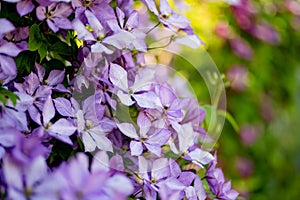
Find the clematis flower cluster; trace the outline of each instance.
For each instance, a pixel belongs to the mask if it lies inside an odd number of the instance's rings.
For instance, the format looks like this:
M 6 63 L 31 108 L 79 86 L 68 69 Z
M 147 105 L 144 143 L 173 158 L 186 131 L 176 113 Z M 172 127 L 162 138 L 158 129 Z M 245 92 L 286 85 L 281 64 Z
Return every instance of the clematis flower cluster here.
M 238 195 L 219 173 L 220 169 L 215 169 L 216 157 L 201 146 L 209 136 L 201 125 L 204 120 L 205 110 L 200 107 L 195 99 L 181 97 L 170 84 L 159 76 L 160 72 L 159 67 L 147 65 L 146 55 L 148 51 L 147 40 L 159 25 L 172 32 L 170 41 L 194 47 L 201 44 L 200 40 L 193 32 L 189 20 L 174 11 L 166 0 L 134 2 L 130 0 L 90 0 L 6 0 L 1 2 L 0 21 L 4 28 L 0 29 L 0 72 L 1 90 L 8 94 L 0 101 L 0 196 L 4 199 L 82 199 L 204 199 L 211 198 L 236 199 Z M 154 27 L 145 27 L 145 24 L 154 24 Z M 194 167 L 188 171 L 188 165 Z

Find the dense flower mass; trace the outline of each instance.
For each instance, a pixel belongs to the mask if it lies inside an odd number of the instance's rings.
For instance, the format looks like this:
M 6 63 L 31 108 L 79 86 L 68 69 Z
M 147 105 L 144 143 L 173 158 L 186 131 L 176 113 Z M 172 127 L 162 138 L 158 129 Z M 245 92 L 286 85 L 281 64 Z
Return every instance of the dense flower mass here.
M 194 48 L 202 43 L 193 32 L 189 20 L 174 11 L 166 0 L 146 0 L 142 2 L 100 0 L 24 0 L 14 1 L 6 0 L 1 3 L 0 22 L 3 27 L 0 31 L 0 80 L 1 84 L 0 115 L 0 196 L 4 199 L 62 199 L 66 200 L 83 199 L 158 199 L 205 199 L 210 198 L 235 199 L 238 195 L 230 186 L 230 182 L 225 182 L 221 169 L 216 168 L 216 158 L 201 146 L 205 137 L 209 137 L 201 126 L 206 111 L 199 107 L 195 99 L 184 98 L 165 80 L 169 77 L 162 78 L 158 67 L 147 65 L 145 55 L 150 48 L 146 41 L 153 36 L 154 29 L 160 25 L 171 32 L 170 42 L 177 42 Z M 187 170 L 187 165 L 195 165 L 197 170 Z M 206 174 L 203 178 L 198 174 Z

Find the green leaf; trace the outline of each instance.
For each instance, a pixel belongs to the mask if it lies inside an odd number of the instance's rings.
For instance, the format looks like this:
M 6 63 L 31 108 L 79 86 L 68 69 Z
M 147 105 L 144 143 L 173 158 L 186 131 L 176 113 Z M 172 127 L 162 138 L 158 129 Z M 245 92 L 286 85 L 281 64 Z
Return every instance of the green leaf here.
M 19 97 L 11 91 L 8 90 L 4 88 L 0 88 L 0 101 L 4 104 L 6 104 L 8 98 L 9 99 L 12 101 L 13 105 L 17 105 L 16 104 L 17 99 L 19 99 Z
M 55 52 L 59 54 L 68 55 L 72 55 L 72 48 L 65 43 L 60 41 L 61 42 L 57 42 L 55 43 L 51 46 L 50 46 L 49 50 Z
M 37 24 L 33 24 L 30 29 L 29 39 L 28 44 L 28 48 L 30 51 L 34 51 L 39 50 L 44 43 L 45 43 L 43 35 L 41 33 L 39 26 Z
M 47 53 L 47 47 L 48 47 L 46 43 L 42 43 L 42 44 L 38 50 L 38 52 L 40 56 L 40 62 L 46 57 Z
M 36 61 L 38 60 L 38 56 L 37 51 L 33 52 L 29 51 L 22 51 L 18 56 L 14 58 L 17 66 L 19 75 L 22 75 L 24 72 L 25 70 L 25 68 L 28 73 L 32 70 L 34 66 Z

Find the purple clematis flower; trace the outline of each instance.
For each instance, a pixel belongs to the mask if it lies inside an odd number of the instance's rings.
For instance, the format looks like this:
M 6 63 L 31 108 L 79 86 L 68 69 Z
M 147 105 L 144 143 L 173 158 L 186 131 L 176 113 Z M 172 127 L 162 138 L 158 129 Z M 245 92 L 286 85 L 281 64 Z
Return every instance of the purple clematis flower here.
M 214 159 L 214 160 L 209 166 L 206 172 L 206 179 L 210 187 L 210 189 L 215 196 L 216 194 L 216 198 L 228 200 L 233 200 L 237 198 L 238 196 L 238 192 L 234 191 L 236 190 L 231 189 L 231 181 L 225 182 L 224 174 L 220 168 L 216 168 L 217 160 L 218 159 Z M 216 153 L 215 156 L 216 158 Z
M 186 187 L 182 183 L 173 176 L 171 171 L 172 169 L 172 165 L 170 165 L 170 160 L 164 158 L 160 158 L 153 161 L 147 161 L 144 157 L 140 156 L 139 159 L 139 170 L 138 179 L 142 180 L 143 187 L 143 191 L 146 199 L 154 200 L 157 199 L 157 192 L 159 193 L 161 198 L 166 199 L 166 195 L 174 192 L 174 197 Z
M 83 101 L 82 111 L 79 105 L 74 99 L 71 100 L 74 108 L 74 112 L 76 119 L 77 125 L 77 129 L 82 138 L 83 143 L 85 147 L 85 151 L 89 152 L 94 151 L 96 147 L 102 150 L 107 151 L 113 151 L 112 142 L 105 136 L 109 133 L 115 128 L 115 123 L 108 118 L 104 116 L 105 106 L 100 104 L 101 99 L 96 99 L 97 96 L 93 95 Z M 99 101 L 99 104 L 96 102 Z
M 3 166 L 4 178 L 7 184 L 8 190 L 8 198 L 11 199 L 25 200 L 29 199 L 34 200 L 58 200 L 56 194 L 58 190 L 58 184 L 53 181 L 49 176 L 47 172 L 47 166 L 44 157 L 37 157 L 31 162 L 27 163 L 24 165 L 20 165 L 19 163 L 15 162 L 8 156 L 6 156 L 3 161 Z
M 6 33 L 13 31 L 15 28 L 15 27 L 9 20 L 2 18 L 0 18 L 0 24 L 2 24 L 2 27 L 0 31 L 0 37 L 2 40 L 3 35 Z
M 23 16 L 30 13 L 31 12 L 32 12 L 35 7 L 31 0 L 4 0 L 4 1 L 12 3 L 17 3 L 16 8 L 17 8 L 17 12 L 18 12 L 20 16 Z
M 140 107 L 145 108 L 156 108 L 159 104 L 159 100 L 155 93 L 150 90 L 153 82 L 154 75 L 154 71 L 147 69 L 138 71 L 134 81 L 129 87 L 128 75 L 127 71 L 119 65 L 112 63 L 111 62 L 109 76 L 110 80 L 116 88 L 116 94 L 119 98 L 123 104 L 128 106 L 132 105 L 136 102 Z
M 188 171 L 185 171 L 181 173 L 178 179 L 178 180 L 187 187 L 184 189 L 185 195 L 185 197 L 189 200 L 205 200 L 207 195 L 202 182 L 198 175 Z
M 126 197 L 133 191 L 133 187 L 131 181 L 126 177 L 120 174 L 118 174 L 111 176 L 110 172 L 105 168 L 99 167 L 99 161 L 94 160 L 91 167 L 91 171 L 89 171 L 89 164 L 88 157 L 80 152 L 76 157 L 70 160 L 69 163 L 61 165 L 55 173 L 55 177 L 58 179 L 61 184 L 61 194 L 60 192 L 61 199 L 66 200 L 79 199 L 83 200 L 100 199 L 106 200 L 113 199 L 127 199 Z
M 16 129 L 12 128 L 0 128 L 0 160 L 4 157 L 7 148 L 10 148 L 14 146 L 16 142 L 16 138 L 18 134 L 20 134 Z
M 5 84 L 7 83 L 16 77 L 17 73 L 17 68 L 15 62 L 12 57 L 14 57 L 18 55 L 21 51 L 14 43 L 5 41 L 4 40 L 0 40 L 0 80 L 4 82 L 2 83 Z
M 185 17 L 174 12 L 168 3 L 167 0 L 160 0 L 159 10 L 159 12 L 157 8 L 154 0 L 145 0 L 145 2 L 149 9 L 151 11 L 156 15 L 161 23 L 172 30 L 177 31 L 178 29 L 183 30 L 188 33 L 192 33 L 193 32 L 191 27 L 190 26 L 190 21 L 186 18 Z
M 53 32 L 57 32 L 60 28 L 63 29 L 71 29 L 72 27 L 71 23 L 68 19 L 72 12 L 72 9 L 70 5 L 65 3 L 53 3 L 48 6 L 44 7 L 45 6 L 38 6 L 36 9 L 36 14 L 38 19 L 41 20 L 46 20 L 49 27 Z
M 64 118 L 61 118 L 58 120 L 53 124 L 49 121 L 54 118 L 55 114 L 55 110 L 51 96 L 48 96 L 45 102 L 42 112 L 42 117 L 39 122 L 40 127 L 34 130 L 33 132 L 38 134 L 41 137 L 48 137 L 50 136 L 62 141 L 68 144 L 72 144 L 72 140 L 68 137 L 73 134 L 76 130 L 76 128 L 71 121 Z
M 140 112 L 137 119 L 137 123 L 139 127 L 139 134 L 137 134 L 136 130 L 132 124 L 128 123 L 123 123 L 117 124 L 118 127 L 123 134 L 135 140 L 130 141 L 130 145 L 131 155 L 136 156 L 138 156 L 142 154 L 144 147 L 154 154 L 158 156 L 160 156 L 161 152 L 161 146 L 165 144 L 166 144 L 170 137 L 170 131 L 166 129 L 151 129 L 151 122 L 149 118 L 142 112 Z

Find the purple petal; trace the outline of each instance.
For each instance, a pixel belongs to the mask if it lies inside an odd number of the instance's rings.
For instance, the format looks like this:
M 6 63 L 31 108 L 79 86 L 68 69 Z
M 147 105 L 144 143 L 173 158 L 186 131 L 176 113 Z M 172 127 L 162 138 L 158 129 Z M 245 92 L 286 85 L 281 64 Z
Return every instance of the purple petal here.
M 143 108 L 157 108 L 160 104 L 159 99 L 155 93 L 150 91 L 151 92 L 147 92 L 140 94 L 134 94 L 132 95 L 136 101 L 139 106 Z
M 145 136 L 146 134 L 149 130 L 151 126 L 151 121 L 146 115 L 144 112 L 140 112 L 137 118 L 137 123 L 140 129 L 140 133 L 141 137 Z
M 154 0 L 145 0 L 145 2 L 151 12 L 152 12 L 156 15 L 159 15 L 156 5 Z
M 93 161 L 91 167 L 91 172 L 93 173 L 97 171 L 109 171 L 109 158 L 106 152 L 104 151 L 98 151 L 93 157 Z
M 85 152 L 93 152 L 95 150 L 96 146 L 96 144 L 94 140 L 88 132 L 84 132 L 83 134 L 82 132 L 82 141 L 84 145 Z
M 129 90 L 128 89 L 128 81 L 127 74 L 126 70 L 119 65 L 112 63 L 111 63 L 110 67 L 109 76 L 112 83 L 116 86 L 125 91 Z
M 138 13 L 137 11 L 133 11 L 128 18 L 128 20 L 127 20 L 125 28 L 130 30 L 131 29 L 137 27 L 139 22 L 138 19 Z
M 1 130 L 0 138 L 0 142 L 1 146 L 6 147 L 12 147 L 15 143 L 17 134 L 19 134 L 17 130 L 13 128 L 6 128 Z
M 130 106 L 134 104 L 135 102 L 131 99 L 131 95 L 130 95 L 127 93 L 125 93 L 120 90 L 117 92 L 118 99 L 119 98 L 122 103 L 123 104 L 127 106 Z
M 37 108 L 34 106 L 30 106 L 28 110 L 30 116 L 33 121 L 40 125 L 42 125 L 41 120 L 41 115 Z
M 196 49 L 200 47 L 201 44 L 204 44 L 198 37 L 197 35 L 187 35 L 185 36 L 176 38 L 174 41 L 175 42 L 179 44 L 185 45 L 192 48 L 192 49 Z
M 72 109 L 72 107 L 70 101 L 64 98 L 58 97 L 60 98 L 57 98 L 53 100 L 54 102 L 55 107 L 58 112 L 63 116 L 68 117 L 74 116 Z
M 4 81 L 3 82 L 4 85 L 16 77 L 17 73 L 17 67 L 14 60 L 10 57 L 8 56 L 0 55 L 0 80 Z
M 77 129 L 71 122 L 66 119 L 62 118 L 63 119 L 60 119 L 54 123 L 54 124 L 50 126 L 48 130 L 51 132 L 63 135 L 68 136 L 72 135 L 76 130 Z
M 95 35 L 99 36 L 100 35 L 104 35 L 103 31 L 103 27 L 100 22 L 93 13 L 88 10 L 85 11 L 85 17 L 86 15 L 89 24 L 92 28 L 95 34 Z
M 103 43 L 111 45 L 121 50 L 122 49 L 123 49 L 130 46 L 132 43 L 132 41 L 136 40 L 135 36 L 132 33 L 122 30 L 117 33 L 107 37 L 102 40 Z
M 36 90 L 40 85 L 39 79 L 38 79 L 37 75 L 32 72 L 25 78 L 26 84 L 25 88 L 27 85 L 28 89 L 27 87 L 27 92 L 31 95 L 33 95 L 36 91 Z
M 144 144 L 149 151 L 154 154 L 158 156 L 159 158 L 161 155 L 161 146 L 157 144 L 153 144 L 145 142 Z
M 177 179 L 186 186 L 187 186 L 191 185 L 194 180 L 195 179 L 197 175 L 192 172 L 188 171 L 184 171 L 179 175 L 181 176 Z
M 42 156 L 40 156 L 36 158 L 30 163 L 30 165 L 25 168 L 26 180 L 26 186 L 30 187 L 28 188 L 33 188 L 37 182 L 38 183 L 47 173 L 47 166 L 45 160 Z
M 10 42 L 6 42 L 0 46 L 0 53 L 11 56 L 13 56 L 13 57 L 18 55 L 21 51 L 22 50 L 18 48 L 14 43 Z
M 36 72 L 38 76 L 40 82 L 44 82 L 43 81 L 45 75 L 45 71 L 46 71 L 44 67 L 41 65 L 37 63 L 35 63 L 35 66 Z
M 55 110 L 52 100 L 51 96 L 49 95 L 46 100 L 43 108 L 42 114 L 43 118 L 43 122 L 44 126 L 46 126 L 54 116 L 55 114 Z
M 103 134 L 101 133 L 91 133 L 91 135 L 95 142 L 98 148 L 101 150 L 113 152 L 112 142 Z
M 65 72 L 60 70 L 52 70 L 49 75 L 47 79 L 48 85 L 52 85 L 50 86 L 56 85 L 60 83 L 64 80 Z
M 87 30 L 82 22 L 77 18 L 75 18 L 72 23 L 74 30 L 76 30 L 78 39 L 83 40 L 95 40 L 93 35 L 92 34 L 92 33 Z
M 10 157 L 6 156 L 8 157 L 4 157 L 3 162 L 3 171 L 6 183 L 10 186 L 11 186 L 17 189 L 22 190 L 23 188 L 23 184 L 21 171 L 18 165 L 11 160 Z
M 130 147 L 131 155 L 133 156 L 137 156 L 141 155 L 143 151 L 143 147 L 141 142 L 135 141 L 131 141 L 130 143 Z
M 135 139 L 139 139 L 139 136 L 137 135 L 135 127 L 132 124 L 128 123 L 120 123 L 122 124 L 117 124 L 117 126 L 123 134 L 131 138 Z
M 153 163 L 151 172 L 152 178 L 152 179 L 155 178 L 158 180 L 162 179 L 168 176 L 169 176 L 170 173 L 169 168 L 169 164 L 168 159 L 164 158 L 158 158 L 160 159 L 156 159 Z
M 17 6 L 17 10 L 20 16 L 23 16 L 31 12 L 32 12 L 35 7 L 31 0 L 22 0 L 24 1 L 20 1 L 18 2 L 16 8 Z
M 1 18 L 0 19 L 1 28 L 0 31 L 0 36 L 4 34 L 5 33 L 13 31 L 15 28 L 13 24 L 9 21 L 7 19 Z
M 198 148 L 193 151 L 192 151 L 187 154 L 192 160 L 197 162 L 198 164 L 199 162 L 201 167 L 201 164 L 207 164 L 214 160 L 214 157 L 208 152 Z
M 195 132 L 194 132 L 191 124 L 190 123 L 182 125 L 178 133 L 179 147 L 179 149 L 181 153 L 185 152 L 188 148 L 194 144 Z
M 36 15 L 38 19 L 42 21 L 43 20 L 46 18 L 46 14 L 45 16 L 46 12 L 46 8 L 41 6 L 38 6 L 36 9 Z
M 118 7 L 116 8 L 116 12 L 120 26 L 123 28 L 124 26 L 124 21 L 125 15 L 123 11 Z
M 161 14 L 163 14 L 168 15 L 172 13 L 172 10 L 168 2 L 166 1 L 168 0 L 160 0 L 160 10 Z
M 161 146 L 165 144 L 166 144 L 169 139 L 171 135 L 170 131 L 166 129 L 162 129 L 157 133 L 152 135 L 148 138 L 147 143 L 152 144 L 156 144 Z
M 96 53 L 101 53 L 112 54 L 113 52 L 113 51 L 106 47 L 102 44 L 99 42 L 97 42 L 91 46 L 91 52 Z
M 132 183 L 129 178 L 125 177 L 126 176 L 119 174 L 117 174 L 108 180 L 107 185 L 108 186 L 111 188 L 114 188 L 114 190 L 124 195 L 125 196 L 129 195 L 133 192 L 134 188 L 132 184 Z

